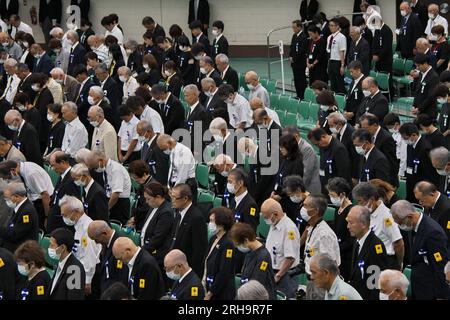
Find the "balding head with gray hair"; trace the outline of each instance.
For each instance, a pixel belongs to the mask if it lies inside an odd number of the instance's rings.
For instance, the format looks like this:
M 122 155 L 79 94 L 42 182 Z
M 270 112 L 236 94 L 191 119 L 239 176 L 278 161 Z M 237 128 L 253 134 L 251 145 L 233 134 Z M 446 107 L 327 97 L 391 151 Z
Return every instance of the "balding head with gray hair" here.
M 228 130 L 228 126 L 226 121 L 222 118 L 218 117 L 214 119 L 213 119 L 210 124 L 209 129 L 212 133 L 224 130 Z
M 138 47 L 139 45 L 137 41 L 132 39 L 131 39 L 127 41 L 126 41 L 124 45 L 124 47 L 130 49 L 131 51 L 135 51 Z
M 398 219 L 402 220 L 409 216 L 413 214 L 417 214 L 416 209 L 411 203 L 405 200 L 398 200 L 391 208 L 391 212 L 394 218 L 394 219 Z
M 84 213 L 84 207 L 82 202 L 77 198 L 73 196 L 71 196 L 65 195 L 64 197 L 60 199 L 59 204 L 59 205 L 61 208 L 65 207 L 70 211 L 74 211 L 80 213 Z
M 339 273 L 339 267 L 337 263 L 329 254 L 323 253 L 318 253 L 320 254 L 316 254 L 312 257 L 311 262 L 316 261 L 318 269 L 321 271 L 327 271 L 334 275 L 338 275 Z
M 344 115 L 340 112 L 334 112 L 330 114 L 329 114 L 327 118 L 327 119 L 330 123 L 330 119 L 334 125 L 335 124 L 336 124 L 344 126 L 346 123 L 347 125 L 347 120 Z
M 8 190 L 10 194 L 10 196 L 17 196 L 23 198 L 27 197 L 27 192 L 26 188 L 24 184 L 19 182 L 15 182 L 8 184 L 5 189 L 5 191 Z
M 370 228 L 370 221 L 371 213 L 369 209 L 363 206 L 355 206 L 350 210 L 353 212 L 354 212 L 359 222 L 365 226 L 365 227 Z
M 62 107 L 63 108 L 67 108 L 68 110 L 76 115 L 78 114 L 78 109 L 77 105 L 73 102 L 69 101 L 70 102 L 65 102 Z
M 86 148 L 81 148 L 83 149 L 78 150 L 75 157 L 75 161 L 78 163 L 80 163 L 84 164 L 86 161 L 87 156 L 89 155 L 91 151 L 90 150 Z
M 101 63 L 99 64 L 94 68 L 95 72 L 106 73 L 110 72 L 108 67 L 105 63 Z
M 78 178 L 82 176 L 90 176 L 90 172 L 88 167 L 84 164 L 79 163 L 72 167 L 71 172 L 72 176 L 78 177 Z
M 10 67 L 12 68 L 17 66 L 18 65 L 18 61 L 12 58 L 9 58 L 5 60 L 4 65 L 6 67 Z
M 191 84 L 184 87 L 184 92 L 187 93 L 191 92 L 196 95 L 199 96 L 200 93 L 197 86 L 193 84 Z
M 443 147 L 438 147 L 440 148 L 433 149 L 430 153 L 430 157 L 434 167 L 439 170 L 443 170 L 450 162 L 450 152 L 447 148 Z
M 229 64 L 229 59 L 227 55 L 223 54 L 218 54 L 215 59 L 220 62 L 224 64 Z
M 201 61 L 208 65 L 212 67 L 214 67 L 214 61 L 210 58 L 212 57 L 206 56 L 202 57 L 201 56 L 200 61 Z
M 70 31 L 67 31 L 66 35 L 68 39 L 72 39 L 72 40 L 74 44 L 79 41 L 79 36 L 77 32 L 73 30 L 68 30 Z
M 208 77 L 201 80 L 201 83 L 203 90 L 206 90 L 206 88 L 215 87 L 213 88 L 217 87 L 215 82 L 213 78 Z
M 266 289 L 265 288 L 259 281 L 255 280 L 251 280 L 239 287 L 237 294 L 237 300 L 269 300 L 269 295 Z
M 148 121 L 146 120 L 142 120 L 138 122 L 137 126 L 137 130 L 139 131 L 143 131 L 144 133 L 149 131 L 154 132 L 154 130 L 152 124 Z
M 401 272 L 397 270 L 388 270 L 390 269 L 381 271 L 378 281 L 379 288 L 388 288 L 388 294 L 392 293 L 396 289 L 401 291 L 402 296 L 406 298 L 409 285 L 409 281 L 405 275 Z
M 102 99 L 104 98 L 104 93 L 103 89 L 99 86 L 94 86 L 90 88 L 89 93 L 91 95 L 92 95 L 97 98 Z

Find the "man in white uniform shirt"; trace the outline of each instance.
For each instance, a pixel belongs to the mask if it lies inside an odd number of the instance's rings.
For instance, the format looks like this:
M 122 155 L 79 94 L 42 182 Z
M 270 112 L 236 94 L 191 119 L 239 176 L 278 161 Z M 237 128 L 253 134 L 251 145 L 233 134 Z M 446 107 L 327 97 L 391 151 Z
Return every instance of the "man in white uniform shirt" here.
M 92 219 L 84 213 L 84 207 L 82 202 L 74 196 L 64 196 L 59 203 L 61 210 L 61 214 L 66 225 L 70 227 L 72 226 L 75 228 L 74 243 L 74 247 L 72 250 L 76 258 L 83 264 L 86 275 L 86 287 L 85 291 L 88 295 L 91 291 L 91 285 L 92 279 L 95 273 L 96 265 L 100 262 L 99 258 L 102 248 L 100 244 L 96 244 L 88 235 L 88 229 L 89 225 L 92 221 Z
M 152 125 L 153 131 L 157 133 L 164 134 L 164 125 L 161 117 L 159 113 L 155 110 L 147 105 L 142 97 L 138 96 L 133 96 L 128 98 L 126 105 L 134 114 L 138 118 L 142 121 L 143 119 Z
M 4 91 L 3 94 L 0 99 L 4 99 L 3 98 L 11 104 L 13 104 L 15 95 L 16 95 L 20 81 L 21 81 L 19 77 L 17 75 L 17 68 L 16 68 L 18 63 L 16 59 L 8 58 L 4 63 L 4 68 L 6 72 L 7 76 L 7 83 Z
M 445 37 L 448 33 L 448 23 L 447 19 L 439 15 L 439 6 L 436 4 L 430 4 L 428 7 L 428 15 L 429 19 L 425 30 L 425 34 L 429 37 L 428 38 L 432 35 L 431 31 L 434 26 L 438 25 L 442 25 L 444 27 L 444 31 Z
M 31 27 L 27 24 L 21 21 L 21 18 L 17 15 L 12 15 L 10 18 L 10 25 L 12 25 L 12 27 L 11 36 L 14 40 L 17 33 L 17 32 L 21 31 L 29 34 L 33 36 L 33 31 Z
M 121 45 L 123 44 L 124 37 L 123 33 L 118 26 L 111 17 L 112 16 L 105 16 L 101 21 L 102 26 L 106 29 L 105 36 L 106 37 L 110 35 L 114 36 L 118 41 L 118 44 Z
M 235 92 L 232 86 L 228 84 L 222 84 L 219 88 L 218 92 L 220 99 L 224 100 L 227 105 L 228 112 L 229 116 L 229 122 L 232 127 L 236 129 L 242 129 L 249 128 L 253 123 L 253 113 L 248 101 L 242 96 L 239 93 Z
M 329 23 L 329 27 L 332 34 L 328 36 L 327 43 L 327 51 L 329 55 L 329 61 L 328 72 L 331 84 L 331 90 L 336 93 L 342 94 L 346 94 L 344 79 L 345 64 L 345 60 L 347 48 L 347 40 L 345 36 L 340 32 L 340 26 L 339 21 L 336 17 L 336 19 L 331 19 Z
M 259 97 L 255 97 L 251 99 L 249 99 L 250 106 L 253 112 L 258 109 L 264 109 L 268 114 L 271 119 L 276 123 L 281 126 L 281 123 L 278 114 L 273 110 L 265 106 L 264 102 Z
M 62 112 L 63 118 L 67 123 L 65 128 L 65 132 L 62 145 L 62 151 L 71 156 L 72 159 L 75 159 L 75 156 L 78 150 L 86 147 L 88 143 L 88 134 L 86 128 L 80 120 L 78 116 L 78 108 L 76 104 L 72 102 L 66 102 L 62 107 Z
M 118 75 L 120 80 L 123 84 L 123 104 L 124 102 L 125 104 L 129 97 L 135 96 L 135 91 L 139 88 L 139 84 L 136 79 L 132 76 L 132 72 L 131 69 L 126 66 L 125 66 L 118 68 Z

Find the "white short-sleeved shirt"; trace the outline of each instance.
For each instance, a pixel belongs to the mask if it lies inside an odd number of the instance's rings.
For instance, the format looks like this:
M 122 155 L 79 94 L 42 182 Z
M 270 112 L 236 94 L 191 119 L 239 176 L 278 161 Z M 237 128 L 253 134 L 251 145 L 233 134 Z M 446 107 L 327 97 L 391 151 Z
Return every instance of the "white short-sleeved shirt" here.
M 31 201 L 35 201 L 42 198 L 41 193 L 46 192 L 51 196 L 54 192 L 54 188 L 50 177 L 44 169 L 38 165 L 32 162 L 20 162 L 20 174 L 24 181 L 26 188 L 28 197 Z
M 392 136 L 393 138 L 396 142 L 396 153 L 397 159 L 401 160 L 400 161 L 399 172 L 398 174 L 401 176 L 405 176 L 406 171 L 407 147 L 407 146 L 400 133 L 393 133 Z
M 123 120 L 118 134 L 121 140 L 121 150 L 123 151 L 127 151 L 132 141 L 138 139 L 138 135 L 136 129 L 138 122 L 139 124 L 139 119 L 135 116 L 134 115 L 128 123 L 124 121 Z M 134 150 L 135 152 L 140 151 L 142 145 L 138 143 L 135 148 Z
M 341 264 L 340 255 L 339 243 L 335 233 L 324 220 L 323 220 L 314 227 L 308 226 L 307 230 L 308 234 L 307 239 L 305 245 L 305 253 L 304 257 L 305 265 L 305 269 L 306 273 L 311 274 L 310 269 L 310 261 L 313 256 L 319 254 L 323 254 L 325 253 L 329 255 L 336 261 L 337 265 Z
M 135 96 L 135 93 L 138 88 L 139 88 L 139 84 L 135 78 L 134 77 L 130 77 L 130 78 L 128 81 L 123 84 L 123 88 L 124 98 L 126 99 L 132 96 Z
M 107 180 L 106 187 L 106 191 L 108 199 L 112 193 L 119 193 L 119 198 L 129 198 L 131 191 L 131 182 L 129 174 L 125 167 L 124 167 L 119 163 L 110 159 L 106 166 L 106 172 L 105 170 Z
M 286 214 L 277 224 L 270 227 L 266 243 L 266 248 L 270 253 L 272 260 L 272 265 L 274 270 L 280 270 L 286 258 L 294 258 L 295 260 L 291 268 L 295 267 L 299 264 L 300 258 L 300 235 L 297 227 Z
M 375 234 L 384 244 L 388 255 L 396 255 L 393 247 L 393 243 L 403 238 L 402 237 L 398 226 L 395 222 L 389 210 L 381 200 L 381 203 L 375 211 L 371 215 L 370 222 L 370 226 L 372 230 Z
M 425 30 L 425 34 L 428 36 L 431 35 L 431 30 L 434 26 L 438 25 L 442 25 L 444 27 L 444 31 L 445 35 L 448 35 L 448 23 L 447 19 L 439 15 L 434 19 L 435 20 L 429 19 Z
M 105 33 L 105 38 L 109 35 L 111 35 L 117 38 L 118 42 L 119 45 L 123 44 L 124 36 L 122 32 L 118 27 L 117 25 L 110 31 L 107 30 Z
M 167 180 L 175 185 L 186 183 L 187 179 L 194 178 L 195 174 L 196 162 L 191 150 L 187 147 L 181 143 L 177 143 L 170 156 L 169 179 Z
M 144 110 L 140 117 L 141 120 L 145 120 L 149 122 L 152 126 L 154 132 L 164 134 L 164 125 L 161 117 L 159 113 L 155 110 L 147 105 L 146 105 Z
M 239 123 L 245 122 L 247 123 L 246 127 L 250 127 L 253 123 L 253 112 L 248 101 L 244 97 L 237 93 L 234 100 L 232 103 L 227 104 L 227 109 L 229 114 L 230 124 L 235 129 Z
M 338 32 L 329 36 L 328 35 L 327 44 L 327 51 L 330 55 L 330 60 L 335 60 L 340 61 L 341 59 L 341 54 L 340 56 L 341 51 L 347 52 L 347 40 L 345 36 L 339 31 Z M 330 50 L 330 41 L 332 41 L 331 48 Z
M 86 129 L 82 122 L 81 122 L 78 117 L 66 125 L 65 129 L 65 133 L 63 139 L 62 147 L 62 151 L 69 155 L 73 158 L 75 158 L 76 154 L 80 149 L 85 148 L 88 144 L 88 134 Z

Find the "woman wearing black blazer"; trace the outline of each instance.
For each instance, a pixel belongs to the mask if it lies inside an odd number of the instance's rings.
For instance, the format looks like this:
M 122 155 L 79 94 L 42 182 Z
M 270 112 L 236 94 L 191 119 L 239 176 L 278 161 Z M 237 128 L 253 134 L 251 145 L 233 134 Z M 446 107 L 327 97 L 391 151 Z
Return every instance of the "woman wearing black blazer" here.
M 275 179 L 275 184 L 273 188 L 272 198 L 280 202 L 284 211 L 294 222 L 300 209 L 299 204 L 293 203 L 283 190 L 283 182 L 286 177 L 294 175 L 303 177 L 304 170 L 303 163 L 303 156 L 300 150 L 296 139 L 292 134 L 288 134 L 281 137 L 280 142 L 281 163 Z
M 234 277 L 235 275 L 235 250 L 234 245 L 228 234 L 234 222 L 234 215 L 230 209 L 223 207 L 211 209 L 210 216 L 210 221 L 208 225 L 208 232 L 213 235 L 209 242 L 208 253 L 205 259 L 205 270 L 203 278 L 203 283 L 206 288 L 205 300 L 234 300 L 236 295 L 236 290 Z
M 148 251 L 156 260 L 161 269 L 162 273 L 165 274 L 164 269 L 164 257 L 169 252 L 171 243 L 172 242 L 171 233 L 174 221 L 174 214 L 170 203 L 167 199 L 168 192 L 167 188 L 157 182 L 152 182 L 145 186 L 144 196 L 151 209 L 148 213 L 147 217 L 141 232 L 141 247 Z
M 144 72 L 148 75 L 147 80 L 147 84 L 151 87 L 156 84 L 158 84 L 161 78 L 161 70 L 155 57 L 151 54 L 146 54 L 143 58 L 143 64 Z
M 36 241 L 30 240 L 20 245 L 15 252 L 15 257 L 17 264 L 19 273 L 23 276 L 17 288 L 17 295 L 19 300 L 48 300 L 52 281 L 45 267 L 45 254 L 43 250 Z
M 178 98 L 179 98 L 181 91 L 182 86 L 183 88 L 183 81 L 175 62 L 171 61 L 169 61 L 164 64 L 164 75 L 166 79 L 166 86 L 168 91 Z

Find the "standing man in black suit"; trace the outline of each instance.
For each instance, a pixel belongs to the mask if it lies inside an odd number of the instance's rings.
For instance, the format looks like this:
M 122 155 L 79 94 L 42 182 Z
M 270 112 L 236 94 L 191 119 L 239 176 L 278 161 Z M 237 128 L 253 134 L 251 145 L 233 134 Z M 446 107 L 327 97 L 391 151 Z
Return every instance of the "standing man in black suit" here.
M 39 225 L 37 212 L 32 203 L 27 197 L 27 191 L 23 183 L 10 183 L 5 189 L 3 195 L 6 203 L 13 211 L 13 213 L 6 224 L 0 227 L 0 238 L 2 241 L 2 247 L 9 250 L 12 254 L 23 243 L 28 240 L 38 240 L 38 235 Z
M 362 82 L 362 87 L 364 98 L 360 105 L 356 114 L 355 120 L 357 124 L 360 123 L 360 119 L 362 115 L 366 113 L 370 113 L 374 115 L 378 118 L 379 122 L 382 123 L 383 119 L 389 112 L 389 104 L 388 100 L 381 92 L 379 88 L 378 83 L 375 79 L 371 77 L 366 77 Z
M 120 104 L 119 93 L 119 87 L 117 83 L 114 79 L 109 73 L 109 69 L 106 64 L 100 64 L 95 67 L 95 72 L 96 78 L 100 81 L 100 85 L 105 95 L 108 99 L 110 103 L 112 109 L 116 112 L 118 109 Z M 118 121 L 118 116 L 117 119 Z
M 161 272 L 155 259 L 145 250 L 135 245 L 131 239 L 123 237 L 119 237 L 115 242 L 113 246 L 113 254 L 116 259 L 121 261 L 128 266 L 129 271 L 128 276 L 128 287 L 133 297 L 138 300 L 158 300 L 165 294 L 165 286 Z
M 307 86 L 305 70 L 307 61 L 306 61 L 308 49 L 307 45 L 308 39 L 307 33 L 303 30 L 303 26 L 300 20 L 296 20 L 292 22 L 292 29 L 294 33 L 291 41 L 289 57 L 294 76 L 294 80 L 297 96 L 299 99 L 303 100 L 304 96 L 304 92 Z
M 12 142 L 15 147 L 24 154 L 25 158 L 30 162 L 33 162 L 43 167 L 43 160 L 40 148 L 39 140 L 39 136 L 35 128 L 30 124 L 25 121 L 19 111 L 15 110 L 9 110 L 6 114 L 4 119 L 5 123 L 14 133 Z
M 447 237 L 447 249 L 450 249 L 450 228 L 448 228 L 450 225 L 450 200 L 446 194 L 440 193 L 435 185 L 426 181 L 422 181 L 417 184 L 414 189 L 415 198 L 419 201 L 419 204 L 423 206 L 425 209 L 424 213 L 430 217 L 438 223 L 442 228 Z
M 238 92 L 239 88 L 239 77 L 237 71 L 232 68 L 229 64 L 229 59 L 227 55 L 223 54 L 218 54 L 215 59 L 216 67 L 217 65 L 217 70 L 221 72 L 221 77 L 223 85 L 224 84 L 228 84 L 232 86 L 235 92 Z
M 419 19 L 420 19 L 422 28 L 421 33 L 423 34 L 427 25 L 428 21 L 428 12 L 427 8 L 422 2 L 422 0 L 411 0 L 410 5 L 413 13 L 418 15 Z
M 210 15 L 210 11 L 209 4 L 207 0 L 190 0 L 189 3 L 189 11 L 188 24 L 189 24 L 194 21 L 199 20 L 201 21 L 202 25 L 202 29 L 206 32 L 207 32 L 209 25 Z
M 171 189 L 170 194 L 172 201 L 172 206 L 176 213 L 172 239 L 171 249 L 178 249 L 185 253 L 190 266 L 199 277 L 203 277 L 204 267 L 204 259 L 207 253 L 207 245 L 208 247 L 206 222 L 202 213 L 192 202 L 192 192 L 190 186 L 186 184 L 179 184 Z
M 128 266 L 122 261 L 115 258 L 113 254 L 113 247 L 116 241 L 119 237 L 119 234 L 108 225 L 108 223 L 102 220 L 94 220 L 89 224 L 88 231 L 88 236 L 97 243 L 101 244 L 103 248 L 100 258 L 100 262 L 97 267 L 93 282 L 92 291 L 100 295 L 111 285 L 114 283 L 119 282 L 125 285 L 128 285 Z
M 373 137 L 375 147 L 384 154 L 389 163 L 390 171 L 386 173 L 390 178 L 384 181 L 391 183 L 395 187 L 399 186 L 398 176 L 399 168 L 399 162 L 397 156 L 397 145 L 391 134 L 386 129 L 382 128 L 378 119 L 374 114 L 366 113 L 360 118 L 360 122 L 361 128 L 368 130 Z
M 74 235 L 72 231 L 62 228 L 54 230 L 51 234 L 50 243 L 48 250 L 48 254 L 51 259 L 58 260 L 58 266 L 52 280 L 52 284 L 50 294 L 50 300 L 84 300 L 85 294 L 84 290 L 85 286 L 86 276 L 84 268 L 81 262 L 73 254 L 72 249 L 74 246 Z M 76 286 L 70 286 L 73 282 L 73 277 L 77 277 Z
M 151 94 L 157 104 L 153 108 L 160 113 L 164 126 L 166 134 L 170 135 L 177 129 L 184 127 L 185 113 L 184 108 L 179 100 L 165 88 L 165 86 L 157 84 L 152 87 Z
M 356 149 L 356 151 L 361 157 L 359 167 L 360 168 L 359 177 L 359 182 L 369 182 L 370 180 L 377 179 L 388 182 L 390 181 L 389 176 L 390 171 L 389 163 L 384 154 L 380 151 L 378 149 L 373 142 L 373 137 L 367 129 L 359 129 L 353 133 L 353 143 Z
M 413 190 L 415 186 L 418 182 L 426 180 L 436 185 L 438 185 L 440 177 L 438 175 L 436 171 L 432 166 L 429 154 L 432 148 L 430 143 L 420 135 L 419 131 L 416 125 L 412 123 L 405 123 L 400 127 L 399 132 L 407 145 L 407 158 L 406 181 L 406 190 L 407 200 L 411 202 L 415 201 Z
M 300 7 L 299 12 L 301 19 L 302 22 L 309 21 L 311 21 L 313 18 L 318 12 L 319 6 L 319 2 L 316 0 L 302 0 Z
M 50 57 L 40 44 L 34 43 L 36 44 L 31 45 L 30 52 L 30 54 L 34 55 L 34 59 L 33 72 L 34 74 L 38 73 L 42 73 L 46 75 L 50 75 L 51 70 L 55 67 L 54 63 Z
M 106 196 L 106 193 L 103 187 L 93 179 L 88 168 L 83 164 L 77 164 L 72 168 L 71 173 L 72 178 L 75 184 L 79 188 L 77 196 L 81 194 L 81 201 L 83 202 L 85 213 L 93 220 L 101 220 L 109 222 L 109 215 L 108 200 Z
M 433 95 L 433 91 L 439 83 L 439 76 L 430 64 L 430 59 L 427 55 L 418 53 L 415 57 L 414 61 L 420 73 L 419 77 L 415 79 L 414 87 L 415 87 L 413 107 L 412 111 L 413 115 L 426 114 L 432 119 L 436 119 L 438 114 L 437 103 L 436 97 Z
M 83 124 L 88 128 L 89 124 L 87 118 L 88 111 L 91 106 L 88 99 L 89 95 L 90 88 L 95 85 L 94 83 L 88 75 L 86 67 L 82 65 L 77 65 L 79 66 L 75 66 L 73 71 L 74 77 L 80 84 L 80 85 L 75 102 L 78 108 L 78 115 Z
M 79 41 L 79 34 L 75 31 L 71 30 L 67 32 L 67 42 L 71 47 L 69 53 L 69 62 L 67 71 L 67 75 L 74 76 L 74 70 L 75 66 L 80 65 L 85 65 L 85 59 L 86 51 Z
M 79 6 L 80 8 L 81 14 L 81 18 L 87 20 L 85 21 L 89 21 L 90 2 L 90 0 L 71 0 L 71 5 Z
M 159 134 L 155 132 L 151 124 L 146 120 L 142 120 L 137 124 L 136 131 L 138 135 L 138 140 L 142 141 L 141 158 L 144 162 L 148 164 L 152 178 L 154 179 L 163 185 L 167 185 L 168 173 L 170 164 L 169 161 L 169 156 L 164 153 L 158 146 L 157 141 Z
M 189 131 L 191 138 L 190 145 L 194 155 L 198 152 L 202 153 L 206 142 L 203 142 L 203 135 L 209 127 L 210 121 L 210 116 L 209 114 L 199 100 L 199 95 L 200 93 L 196 85 L 192 84 L 185 87 L 184 90 L 185 100 L 189 107 L 188 114 L 185 126 L 185 129 Z M 197 145 L 201 146 L 201 150 L 198 150 Z M 198 140 L 202 140 L 199 145 Z
M 0 291 L 2 294 L 2 300 L 12 301 L 16 299 L 16 292 L 15 288 L 17 279 L 19 276 L 17 269 L 17 264 L 12 253 L 8 250 L 4 248 L 0 247 L 0 265 L 3 265 L 0 268 Z
M 52 196 L 50 200 L 50 209 L 47 222 L 47 232 L 50 233 L 55 229 L 62 228 L 66 226 L 62 219 L 59 201 L 66 195 L 74 196 L 80 199 L 81 197 L 80 188 L 76 186 L 71 175 L 70 156 L 61 151 L 57 151 L 51 155 L 49 162 L 54 171 L 60 176 L 57 182 Z
M 385 246 L 381 240 L 371 231 L 370 226 L 371 215 L 370 210 L 365 207 L 359 206 L 355 206 L 350 211 L 347 217 L 347 226 L 351 236 L 356 238 L 354 244 L 349 282 L 358 292 L 364 300 L 379 300 L 379 290 L 375 285 L 370 286 L 371 282 L 369 278 L 372 276 L 373 270 L 369 270 L 374 267 L 378 267 L 381 272 L 389 266 Z
M 50 32 L 53 27 L 61 25 L 62 13 L 62 0 L 40 0 L 39 5 L 39 18 L 38 20 L 45 38 L 45 43 L 48 43 L 51 37 Z
M 32 88 L 32 84 L 33 84 L 30 77 L 32 74 L 30 71 L 29 66 L 25 63 L 19 63 L 17 66 L 17 75 L 21 80 L 18 86 L 18 92 L 25 92 L 28 96 L 30 100 L 30 101 L 34 101 L 36 94 Z
M 376 62 L 375 67 L 376 72 L 384 72 L 390 74 L 389 80 L 389 84 L 391 96 L 392 101 L 392 95 L 394 91 L 392 78 L 393 64 L 393 51 L 392 47 L 393 43 L 393 33 L 389 26 L 383 22 L 381 29 L 376 29 L 374 33 L 372 44 L 372 59 Z
M 221 109 L 227 111 L 227 104 L 219 97 L 218 92 L 218 88 L 214 79 L 210 78 L 205 78 L 201 80 L 201 85 L 203 93 L 206 97 L 204 104 L 204 106 L 209 114 L 211 119 L 214 118 L 214 111 L 217 109 Z
M 412 270 L 411 275 L 412 298 L 418 300 L 437 300 L 435 299 L 448 300 L 450 297 L 450 289 L 445 280 L 444 268 L 448 260 L 447 237 L 439 224 L 435 221 L 426 215 L 419 213 L 412 204 L 404 200 L 400 200 L 393 205 L 391 209 L 392 214 L 395 221 L 402 230 L 409 232 L 410 239 L 411 255 L 410 261 Z
M 189 27 L 191 31 L 192 35 L 192 44 L 199 43 L 203 44 L 205 48 L 205 52 L 208 54 L 211 52 L 209 39 L 208 38 L 206 34 L 204 34 L 204 31 L 203 26 L 201 21 L 197 20 L 195 20 L 189 24 Z
M 17 0 L 1 0 L 0 3 L 0 14 L 1 18 L 5 21 L 9 21 L 11 15 L 18 15 L 19 13 L 19 1 Z M 2 32 L 7 32 L 7 30 L 2 30 Z
M 364 97 L 362 85 L 365 75 L 362 71 L 363 67 L 360 61 L 353 61 L 348 64 L 348 68 L 351 76 L 353 80 L 349 87 L 349 91 L 346 97 L 346 105 L 343 113 L 349 124 L 354 126 L 356 121 L 356 115 L 359 109 L 359 107 Z
M 166 37 L 166 34 L 164 28 L 157 23 L 152 17 L 146 16 L 148 17 L 144 17 L 142 21 L 142 24 L 147 30 L 152 32 L 153 34 L 154 43 L 156 43 L 156 39 L 159 37 Z
M 221 53 L 227 55 L 228 57 L 229 51 L 229 44 L 227 38 L 223 35 L 224 29 L 224 24 L 222 21 L 218 20 L 213 22 L 212 27 L 212 35 L 215 37 L 212 45 L 211 56 L 214 62 L 216 56 Z
M 402 52 L 401 53 L 402 58 L 407 59 L 411 59 L 414 55 L 413 50 L 414 50 L 416 41 L 423 35 L 424 28 L 421 23 L 420 19 L 417 14 L 413 13 L 409 3 L 405 1 L 401 3 L 400 8 L 400 12 L 402 16 L 401 22 L 399 28 L 396 29 L 397 39 L 397 44 L 396 51 Z
M 369 43 L 361 36 L 361 30 L 357 27 L 350 27 L 350 36 L 352 40 L 347 56 L 347 65 L 354 61 L 359 61 L 362 65 L 362 73 L 365 75 L 369 75 L 370 70 L 371 66 L 371 58 L 372 58 L 370 54 L 371 50 Z
M 171 299 L 182 300 L 203 300 L 205 296 L 204 288 L 199 277 L 195 273 L 189 265 L 186 255 L 182 251 L 175 249 L 167 254 L 164 260 L 164 266 L 169 278 L 174 281 L 173 285 L 170 291 L 170 295 Z

